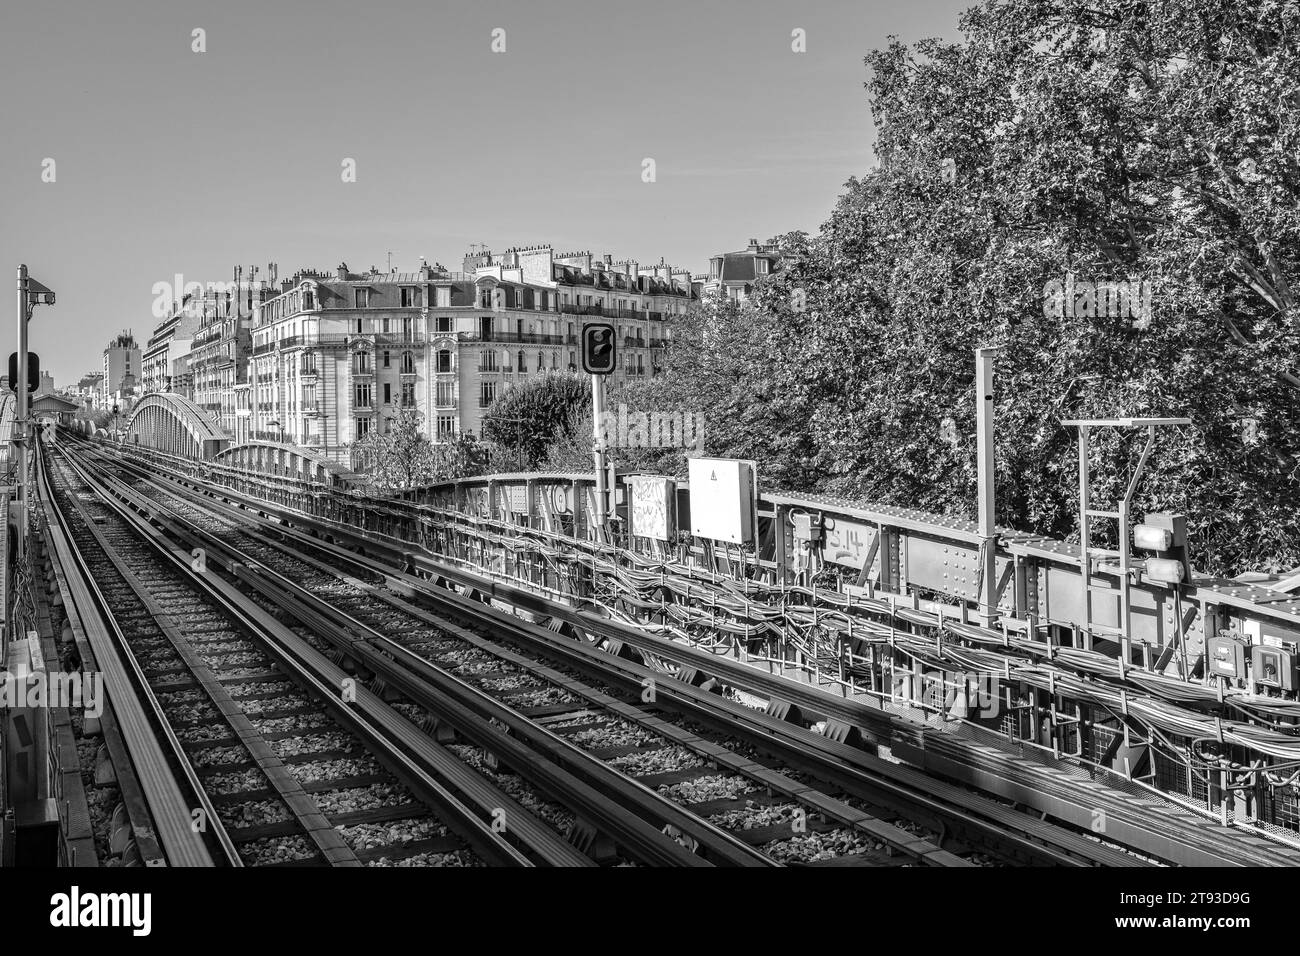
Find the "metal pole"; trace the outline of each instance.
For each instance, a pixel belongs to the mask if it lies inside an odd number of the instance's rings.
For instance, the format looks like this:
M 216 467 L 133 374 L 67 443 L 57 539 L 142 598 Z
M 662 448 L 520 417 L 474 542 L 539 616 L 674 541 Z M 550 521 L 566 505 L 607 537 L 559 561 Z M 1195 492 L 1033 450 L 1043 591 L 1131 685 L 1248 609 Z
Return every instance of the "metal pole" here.
M 979 608 L 979 616 L 982 626 L 991 626 L 997 619 L 995 501 L 994 416 L 992 361 L 996 348 L 978 348 L 976 352 L 977 465 L 978 479 L 978 530 L 982 539 Z
M 16 522 L 17 548 L 16 554 L 19 562 L 25 561 L 27 514 L 27 453 L 28 449 L 27 434 L 28 400 L 27 383 L 28 369 L 28 270 L 25 264 L 19 266 L 17 272 L 17 349 L 18 363 L 17 382 L 10 383 L 16 394 L 16 416 L 13 425 L 13 443 L 16 461 L 18 514 Z
M 592 374 L 593 402 L 593 439 L 597 519 L 598 523 L 597 540 L 604 541 L 607 533 L 608 503 L 607 497 L 608 493 L 606 465 L 606 438 L 604 425 L 605 407 L 605 387 L 604 376 Z
M 1082 607 L 1085 625 L 1080 634 L 1083 648 L 1088 650 L 1092 648 L 1093 637 L 1091 628 L 1092 620 L 1092 593 L 1091 588 L 1092 566 L 1090 551 L 1091 529 L 1089 515 L 1091 504 L 1089 438 L 1089 424 L 1078 424 L 1079 491 L 1080 509 L 1080 544 Z

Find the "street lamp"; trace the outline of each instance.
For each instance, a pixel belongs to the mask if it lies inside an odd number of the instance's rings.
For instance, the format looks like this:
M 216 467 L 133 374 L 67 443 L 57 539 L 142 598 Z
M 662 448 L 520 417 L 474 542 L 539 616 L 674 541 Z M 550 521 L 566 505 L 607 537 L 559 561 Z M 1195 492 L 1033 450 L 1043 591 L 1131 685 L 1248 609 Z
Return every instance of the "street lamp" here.
M 15 530 L 17 537 L 17 556 L 20 561 L 25 559 L 26 547 L 28 483 L 27 463 L 28 447 L 27 432 L 29 408 L 29 398 L 27 390 L 28 364 L 28 323 L 37 304 L 54 305 L 55 293 L 28 275 L 26 264 L 17 268 L 17 339 L 18 367 L 17 381 L 12 384 L 17 395 L 16 417 L 13 427 L 13 443 L 17 467 L 17 497 L 18 511 Z

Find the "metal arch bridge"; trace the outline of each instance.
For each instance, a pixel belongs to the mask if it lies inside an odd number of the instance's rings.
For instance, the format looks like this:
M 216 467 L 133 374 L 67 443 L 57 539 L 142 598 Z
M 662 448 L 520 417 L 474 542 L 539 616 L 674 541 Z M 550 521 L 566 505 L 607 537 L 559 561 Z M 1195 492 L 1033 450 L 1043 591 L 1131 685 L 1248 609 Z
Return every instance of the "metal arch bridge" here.
M 148 393 L 137 404 L 128 421 L 123 438 L 123 444 L 139 446 L 174 455 L 193 458 L 210 458 L 229 445 L 229 437 L 207 412 L 190 400 L 172 393 Z
M 143 397 L 132 412 L 124 433 L 123 445 L 197 462 L 208 462 L 224 471 L 251 473 L 319 485 L 338 486 L 355 483 L 357 476 L 321 455 L 292 444 L 261 441 L 233 444 L 225 430 L 207 411 L 189 399 L 174 393 L 149 393 Z
M 263 441 L 251 441 L 222 449 L 212 457 L 213 464 L 230 467 L 240 472 L 252 472 L 261 475 L 286 478 L 321 485 L 343 486 L 355 483 L 360 476 L 311 451 L 292 444 Z

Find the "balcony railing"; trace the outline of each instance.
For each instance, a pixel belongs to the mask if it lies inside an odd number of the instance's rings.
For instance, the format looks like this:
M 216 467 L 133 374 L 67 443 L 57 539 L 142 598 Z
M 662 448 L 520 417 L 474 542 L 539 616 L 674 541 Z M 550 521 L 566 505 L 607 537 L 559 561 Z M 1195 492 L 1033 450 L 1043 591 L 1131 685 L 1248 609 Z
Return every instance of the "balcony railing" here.
M 492 343 L 515 344 L 553 345 L 563 345 L 563 336 L 554 334 L 528 333 L 500 330 L 494 330 L 487 333 L 460 333 L 459 341 L 470 343 Z
M 608 306 L 597 303 L 589 304 L 561 303 L 560 312 L 565 314 L 597 316 L 615 318 L 630 318 L 634 319 L 647 317 L 648 313 L 644 311 Z

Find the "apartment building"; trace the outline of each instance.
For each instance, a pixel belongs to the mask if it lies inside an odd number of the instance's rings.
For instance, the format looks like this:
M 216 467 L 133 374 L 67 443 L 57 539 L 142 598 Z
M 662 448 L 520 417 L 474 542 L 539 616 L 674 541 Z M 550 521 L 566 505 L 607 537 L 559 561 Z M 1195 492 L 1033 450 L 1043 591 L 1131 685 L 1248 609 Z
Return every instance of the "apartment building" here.
M 101 405 L 111 405 L 113 396 L 134 390 L 142 372 L 141 359 L 141 350 L 130 330 L 125 330 L 110 340 L 103 353 L 103 377 L 101 385 Z M 128 375 L 130 380 L 126 382 Z
M 536 376 L 578 369 L 578 331 L 586 316 L 600 316 L 617 324 L 623 354 L 617 379 L 653 374 L 666 334 L 665 317 L 684 311 L 699 295 L 687 272 L 661 265 L 643 271 L 635 261 L 595 260 L 589 252 L 555 255 L 548 246 L 469 255 L 461 273 L 425 264 L 415 273 L 353 273 L 343 264 L 330 273 L 303 270 L 281 284 L 280 293 L 258 304 L 253 322 L 246 415 L 235 398 L 236 418 L 247 418 L 249 438 L 290 442 L 311 448 L 351 468 L 350 445 L 373 429 L 384 428 L 403 406 L 421 411 L 430 439 L 443 442 L 462 432 L 480 433 L 484 411 L 511 386 Z
M 179 308 L 158 323 L 142 351 L 141 383 L 145 392 L 177 391 L 190 398 L 185 387 L 188 357 L 191 342 L 199 323 L 198 299 L 187 295 Z
M 653 374 L 659 366 L 659 351 L 667 336 L 665 319 L 684 312 L 700 298 L 701 288 L 686 270 L 668 265 L 662 258 L 658 265 L 643 268 L 636 260 L 615 260 L 608 254 L 598 259 L 590 251 L 555 254 L 551 246 L 540 246 L 509 249 L 500 254 L 483 251 L 465 256 L 464 268 L 478 277 L 491 276 L 503 282 L 535 285 L 555 290 L 558 311 L 564 316 L 562 333 L 574 346 L 568 364 L 577 369 L 576 337 L 585 316 L 613 321 L 616 327 L 620 351 L 620 370 L 615 380 Z
M 755 239 L 750 239 L 748 247 L 744 250 L 716 255 L 710 259 L 710 270 L 707 278 L 702 277 L 702 294 L 706 296 L 718 293 L 731 300 L 740 303 L 747 302 L 757 283 L 767 276 L 781 270 L 791 260 L 777 245 L 760 243 Z
M 275 266 L 271 264 L 267 280 L 245 280 L 237 273 L 231 288 L 218 294 L 208 294 L 200 311 L 200 319 L 190 342 L 187 363 L 192 386 L 192 400 L 212 416 L 229 435 L 238 438 L 241 419 L 247 431 L 248 421 L 247 408 L 240 414 L 239 397 L 242 392 L 246 401 L 252 344 L 252 327 L 258 306 L 279 294 L 275 278 Z
M 101 401 L 103 394 L 104 373 L 100 372 L 92 372 L 80 377 L 73 392 L 84 402 L 97 403 Z

